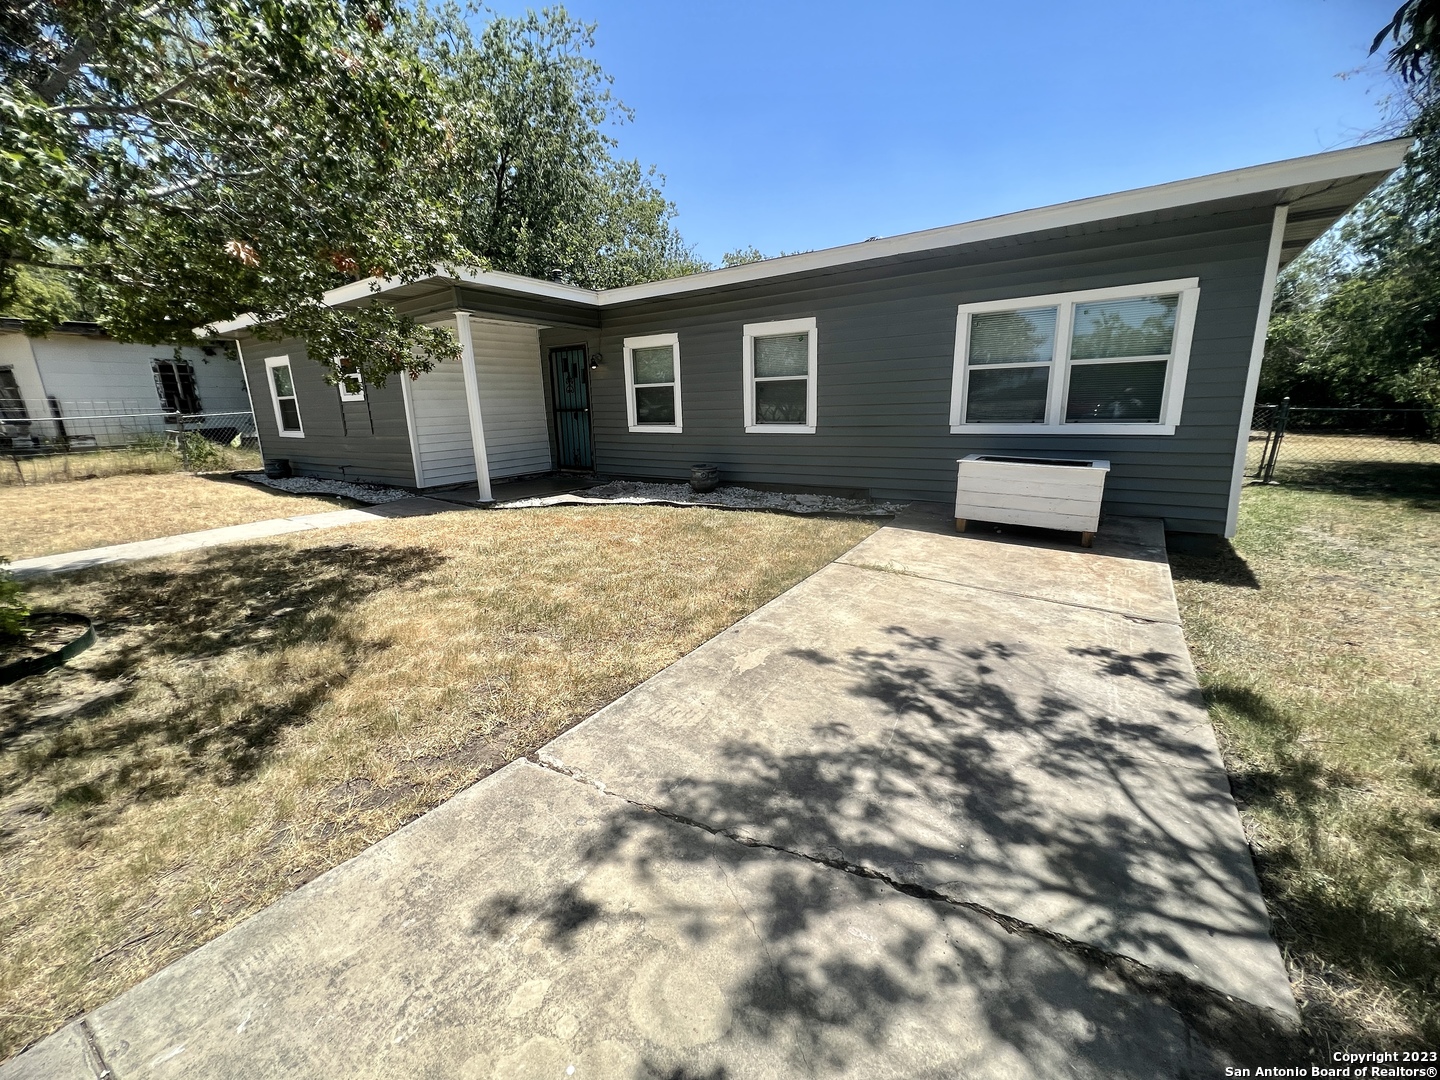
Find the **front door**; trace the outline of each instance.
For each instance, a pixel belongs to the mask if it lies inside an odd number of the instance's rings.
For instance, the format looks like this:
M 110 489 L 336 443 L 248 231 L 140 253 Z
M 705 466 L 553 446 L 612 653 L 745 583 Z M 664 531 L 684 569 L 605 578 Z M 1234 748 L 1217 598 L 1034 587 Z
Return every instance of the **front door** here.
M 553 392 L 555 424 L 559 469 L 593 470 L 587 358 L 587 350 L 583 345 L 550 349 L 550 358 Z

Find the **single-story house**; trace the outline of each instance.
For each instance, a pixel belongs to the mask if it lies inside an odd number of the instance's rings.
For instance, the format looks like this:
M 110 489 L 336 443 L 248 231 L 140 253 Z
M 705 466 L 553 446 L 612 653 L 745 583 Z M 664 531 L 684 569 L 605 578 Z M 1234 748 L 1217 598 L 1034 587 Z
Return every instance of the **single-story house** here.
M 380 298 L 422 321 L 454 327 L 464 356 L 414 380 L 396 377 L 381 387 L 328 384 L 300 341 L 262 341 L 247 318 L 208 330 L 238 340 L 265 457 L 286 459 L 300 473 L 426 489 L 475 482 L 486 499 L 493 481 L 567 468 L 633 478 L 684 479 L 693 463 L 717 463 L 726 481 L 816 490 L 862 491 L 875 498 L 943 501 L 953 496 L 957 459 L 975 453 L 1108 459 L 1105 511 L 1163 519 L 1170 531 L 1233 534 L 1265 331 L 1277 272 L 1400 165 L 1409 143 L 1394 140 L 657 282 L 598 291 L 495 272 L 438 273 L 421 281 L 365 280 L 331 291 L 327 303 L 354 306 Z
M 63 322 L 46 336 L 28 337 L 23 320 L 0 317 L 0 446 L 10 449 L 40 446 L 62 437 L 68 444 L 101 445 L 124 443 L 141 430 L 164 430 L 167 416 L 178 414 L 249 414 L 250 406 L 240 366 L 226 349 L 213 345 L 186 346 L 177 356 L 173 346 L 123 343 L 111 338 L 93 322 Z M 249 421 L 229 420 L 229 424 L 249 430 Z

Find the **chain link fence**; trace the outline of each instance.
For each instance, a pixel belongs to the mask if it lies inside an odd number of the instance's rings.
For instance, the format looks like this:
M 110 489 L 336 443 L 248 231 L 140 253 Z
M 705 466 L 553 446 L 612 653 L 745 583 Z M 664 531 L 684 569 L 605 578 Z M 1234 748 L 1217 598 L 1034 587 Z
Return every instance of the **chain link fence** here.
M 1286 398 L 1276 405 L 1256 405 L 1248 447 L 1246 474 L 1252 481 L 1371 493 L 1392 493 L 1440 496 L 1440 410 L 1292 407 Z
M 254 419 L 251 412 L 186 413 L 128 410 L 123 403 L 67 402 L 54 404 L 50 418 L 0 419 L 0 485 L 26 485 L 121 474 L 228 470 L 261 467 Z

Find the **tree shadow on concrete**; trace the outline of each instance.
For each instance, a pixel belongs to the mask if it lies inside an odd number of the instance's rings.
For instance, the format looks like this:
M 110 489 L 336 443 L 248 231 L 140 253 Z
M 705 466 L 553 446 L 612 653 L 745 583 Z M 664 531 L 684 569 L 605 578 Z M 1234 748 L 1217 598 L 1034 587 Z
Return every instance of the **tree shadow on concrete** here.
M 1074 647 L 1060 672 L 1055 658 L 1009 640 L 957 643 L 896 625 L 886 628 L 889 648 L 794 649 L 767 683 L 841 688 L 825 698 L 829 717 L 809 725 L 805 749 L 781 751 L 765 740 L 730 740 L 704 777 L 667 770 L 661 745 L 647 744 L 645 794 L 598 772 L 612 792 L 740 843 L 637 856 L 636 835 L 653 825 L 622 815 L 588 854 L 593 863 L 625 859 L 635 874 L 661 874 L 667 859 L 757 859 L 756 847 L 799 854 L 772 855 L 744 909 L 767 956 L 735 996 L 735 1020 L 743 1039 L 786 1045 L 797 1075 L 843 1068 L 899 1039 L 960 984 L 969 988 L 986 1039 L 1012 1051 L 1039 1075 L 1151 1076 L 1204 1072 L 1213 1063 L 1202 1042 L 1255 1060 L 1294 1060 L 1276 1015 L 1219 993 L 1206 979 L 1213 951 L 1230 952 L 1230 976 L 1273 947 L 1247 850 L 1188 665 L 1162 649 L 1130 653 L 1111 647 Z M 894 895 L 925 910 L 917 925 L 892 930 L 878 956 L 843 937 L 846 923 Z M 717 729 L 750 707 L 765 709 L 765 697 L 728 701 Z M 1105 708 L 1099 687 L 1123 683 L 1130 689 L 1123 708 Z
M 101 643 L 72 666 L 4 689 L 5 720 L 0 730 L 0 796 L 36 783 L 56 784 L 49 809 L 72 809 L 91 819 L 136 800 L 167 799 L 198 779 L 227 784 L 245 781 L 265 761 L 284 729 L 305 723 L 376 645 L 359 637 L 344 619 L 350 606 L 380 589 L 401 586 L 438 566 L 444 557 L 427 550 L 372 549 L 345 543 L 289 550 L 266 547 L 227 547 L 176 568 L 130 566 L 98 569 L 75 577 L 76 593 L 88 602 Z M 338 655 L 323 678 L 273 679 L 256 685 L 244 662 L 318 645 Z M 76 784 L 63 781 L 79 772 L 85 778 Z

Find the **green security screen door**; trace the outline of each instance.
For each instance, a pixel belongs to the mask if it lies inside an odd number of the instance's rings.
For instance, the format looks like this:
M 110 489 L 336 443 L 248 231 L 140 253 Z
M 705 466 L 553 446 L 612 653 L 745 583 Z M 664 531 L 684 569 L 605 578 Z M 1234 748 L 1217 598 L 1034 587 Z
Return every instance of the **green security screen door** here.
M 586 470 L 593 469 L 587 358 L 587 349 L 581 346 L 550 349 L 555 425 L 559 468 Z

